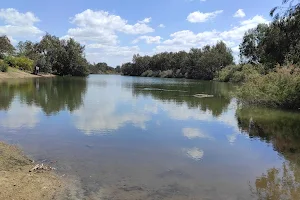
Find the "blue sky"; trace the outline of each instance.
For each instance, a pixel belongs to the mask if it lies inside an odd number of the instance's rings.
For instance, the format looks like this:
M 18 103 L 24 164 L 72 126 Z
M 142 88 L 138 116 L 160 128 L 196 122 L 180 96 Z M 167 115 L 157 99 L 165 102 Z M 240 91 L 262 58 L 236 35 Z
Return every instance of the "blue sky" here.
M 207 44 L 214 44 L 222 39 L 233 50 L 234 54 L 238 55 L 238 46 L 245 31 L 254 27 L 259 23 L 266 23 L 270 20 L 269 11 L 273 7 L 281 4 L 281 0 L 254 0 L 250 1 L 232 0 L 156 0 L 149 1 L 126 0 L 59 0 L 46 1 L 28 0 L 10 0 L 1 2 L 0 11 L 0 35 L 7 34 L 15 44 L 21 40 L 29 40 L 38 41 L 46 32 L 65 39 L 72 37 L 86 46 L 86 57 L 91 62 L 106 62 L 111 65 L 115 66 L 131 60 L 133 54 L 150 55 L 165 51 L 173 51 L 188 50 L 192 47 L 201 47 Z

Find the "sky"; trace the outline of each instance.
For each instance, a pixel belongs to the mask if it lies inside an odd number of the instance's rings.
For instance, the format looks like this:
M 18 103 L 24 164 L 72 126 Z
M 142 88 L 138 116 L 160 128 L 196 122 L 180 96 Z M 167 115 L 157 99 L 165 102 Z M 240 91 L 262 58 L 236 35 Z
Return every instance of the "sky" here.
M 48 1 L 32 0 L 10 0 L 1 2 L 0 9 L 0 35 L 7 35 L 15 46 L 20 41 L 30 40 L 39 41 L 46 32 L 63 39 L 73 38 L 85 46 L 85 55 L 90 63 L 105 62 L 112 66 L 116 66 L 131 61 L 134 54 L 147 55 L 168 51 L 176 52 L 182 50 L 189 51 L 191 47 L 200 48 L 208 44 L 212 45 L 222 40 L 231 48 L 236 59 L 239 51 L 238 47 L 246 30 L 256 27 L 260 23 L 268 23 L 271 19 L 268 13 L 272 8 L 281 4 L 281 0 L 181 0 L 153 0 L 149 1 L 135 0 L 55 0 Z

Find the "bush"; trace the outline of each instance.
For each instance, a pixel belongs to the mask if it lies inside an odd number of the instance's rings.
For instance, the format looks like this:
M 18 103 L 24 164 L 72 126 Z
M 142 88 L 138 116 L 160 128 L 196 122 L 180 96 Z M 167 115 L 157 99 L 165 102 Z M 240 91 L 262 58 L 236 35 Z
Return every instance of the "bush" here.
M 0 72 L 7 72 L 8 68 L 9 65 L 3 60 L 0 60 Z
M 23 56 L 19 57 L 15 57 L 9 56 L 5 58 L 5 63 L 6 61 L 8 65 L 15 68 L 22 70 L 31 71 L 33 70 L 33 67 L 34 61 L 28 58 Z
M 144 72 L 140 75 L 143 77 L 152 77 L 153 75 L 153 71 L 152 70 L 148 70 Z
M 166 70 L 161 72 L 160 72 L 159 76 L 162 78 L 172 78 L 173 76 L 173 70 Z
M 218 74 L 216 78 L 216 80 L 223 82 L 243 82 L 252 77 L 255 77 L 261 75 L 259 74 L 264 74 L 264 70 L 263 66 L 260 65 L 256 65 L 246 64 L 244 65 L 230 65 L 222 69 Z
M 275 69 L 277 70 L 266 75 L 261 75 L 254 77 L 250 79 L 239 89 L 237 93 L 237 97 L 243 102 L 251 104 L 257 104 L 264 105 L 272 107 L 277 107 L 291 109 L 298 109 L 300 106 L 300 72 L 299 68 L 291 67 L 283 67 Z

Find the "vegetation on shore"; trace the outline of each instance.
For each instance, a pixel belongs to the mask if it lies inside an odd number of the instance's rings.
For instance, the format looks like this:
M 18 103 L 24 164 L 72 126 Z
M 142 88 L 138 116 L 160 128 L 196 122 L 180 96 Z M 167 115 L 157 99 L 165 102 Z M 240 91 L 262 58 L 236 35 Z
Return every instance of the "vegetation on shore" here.
M 115 69 L 109 66 L 105 63 L 90 64 L 86 59 L 84 53 L 85 47 L 73 39 L 64 40 L 46 33 L 40 42 L 34 43 L 30 41 L 19 42 L 16 48 L 12 45 L 8 37 L 4 36 L 0 36 L 0 72 L 7 72 L 9 66 L 11 67 L 32 73 L 35 69 L 35 66 L 39 67 L 39 72 L 48 73 L 64 76 L 68 75 L 73 76 L 86 76 L 91 73 L 99 74 L 106 73 L 118 73 L 118 69 L 120 72 L 120 67 Z
M 107 65 L 107 63 L 103 62 L 95 64 L 90 64 L 89 67 L 90 74 L 119 74 L 120 72 L 120 66 L 118 66 L 115 68 L 112 67 Z
M 226 66 L 233 63 L 233 56 L 231 51 L 224 42 L 219 42 L 215 45 L 211 46 L 207 45 L 201 49 L 193 48 L 188 52 L 182 51 L 176 53 L 172 52 L 168 53 L 169 52 L 160 53 L 153 56 L 147 56 L 133 55 L 133 63 L 126 63 L 122 65 L 121 70 L 124 75 L 135 76 L 155 77 L 172 78 L 188 78 L 193 79 L 212 80 L 217 72 Z
M 7 36 L 0 36 L 0 65 L 1 71 L 6 72 L 8 66 L 22 70 L 30 72 L 34 72 L 34 67 L 38 66 L 40 72 L 49 73 L 60 75 L 85 76 L 89 74 L 88 63 L 84 56 L 84 46 L 81 45 L 73 39 L 71 38 L 67 40 L 61 40 L 57 37 L 53 36 L 47 33 L 40 42 L 34 43 L 30 41 L 19 42 L 16 48 L 13 46 Z
M 286 0 L 282 3 L 289 5 L 284 11 L 282 7 L 277 7 L 271 10 L 271 16 L 275 16 L 270 24 L 259 24 L 256 28 L 248 30 L 245 34 L 240 45 L 240 64 L 236 65 L 233 62 L 233 58 L 231 50 L 222 41 L 213 46 L 208 45 L 201 49 L 193 48 L 188 53 L 183 51 L 175 53 L 160 53 L 153 56 L 144 56 L 134 55 L 132 63 L 126 63 L 122 65 L 121 70 L 124 75 L 152 77 L 175 78 L 185 78 L 207 80 L 215 80 L 223 82 L 240 82 L 244 83 L 238 91 L 237 97 L 245 103 L 292 109 L 298 109 L 300 105 L 300 4 L 293 1 Z

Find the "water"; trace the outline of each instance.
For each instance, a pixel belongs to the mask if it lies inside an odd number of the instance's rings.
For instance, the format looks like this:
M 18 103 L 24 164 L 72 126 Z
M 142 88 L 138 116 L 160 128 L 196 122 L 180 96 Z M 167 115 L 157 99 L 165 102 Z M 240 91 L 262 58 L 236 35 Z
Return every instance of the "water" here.
M 74 188 L 72 199 L 207 199 L 238 200 L 249 199 L 300 199 L 300 173 L 299 169 L 300 133 L 300 114 L 276 110 L 241 107 L 230 94 L 235 90 L 235 86 L 222 83 L 174 79 L 127 77 L 108 75 L 93 75 L 85 79 L 77 78 L 35 79 L 11 80 L 0 83 L 0 139 L 12 144 L 20 145 L 24 152 L 40 162 L 50 162 L 57 167 L 59 174 L 71 180 Z M 198 98 L 193 95 L 202 93 L 215 96 L 210 98 Z

